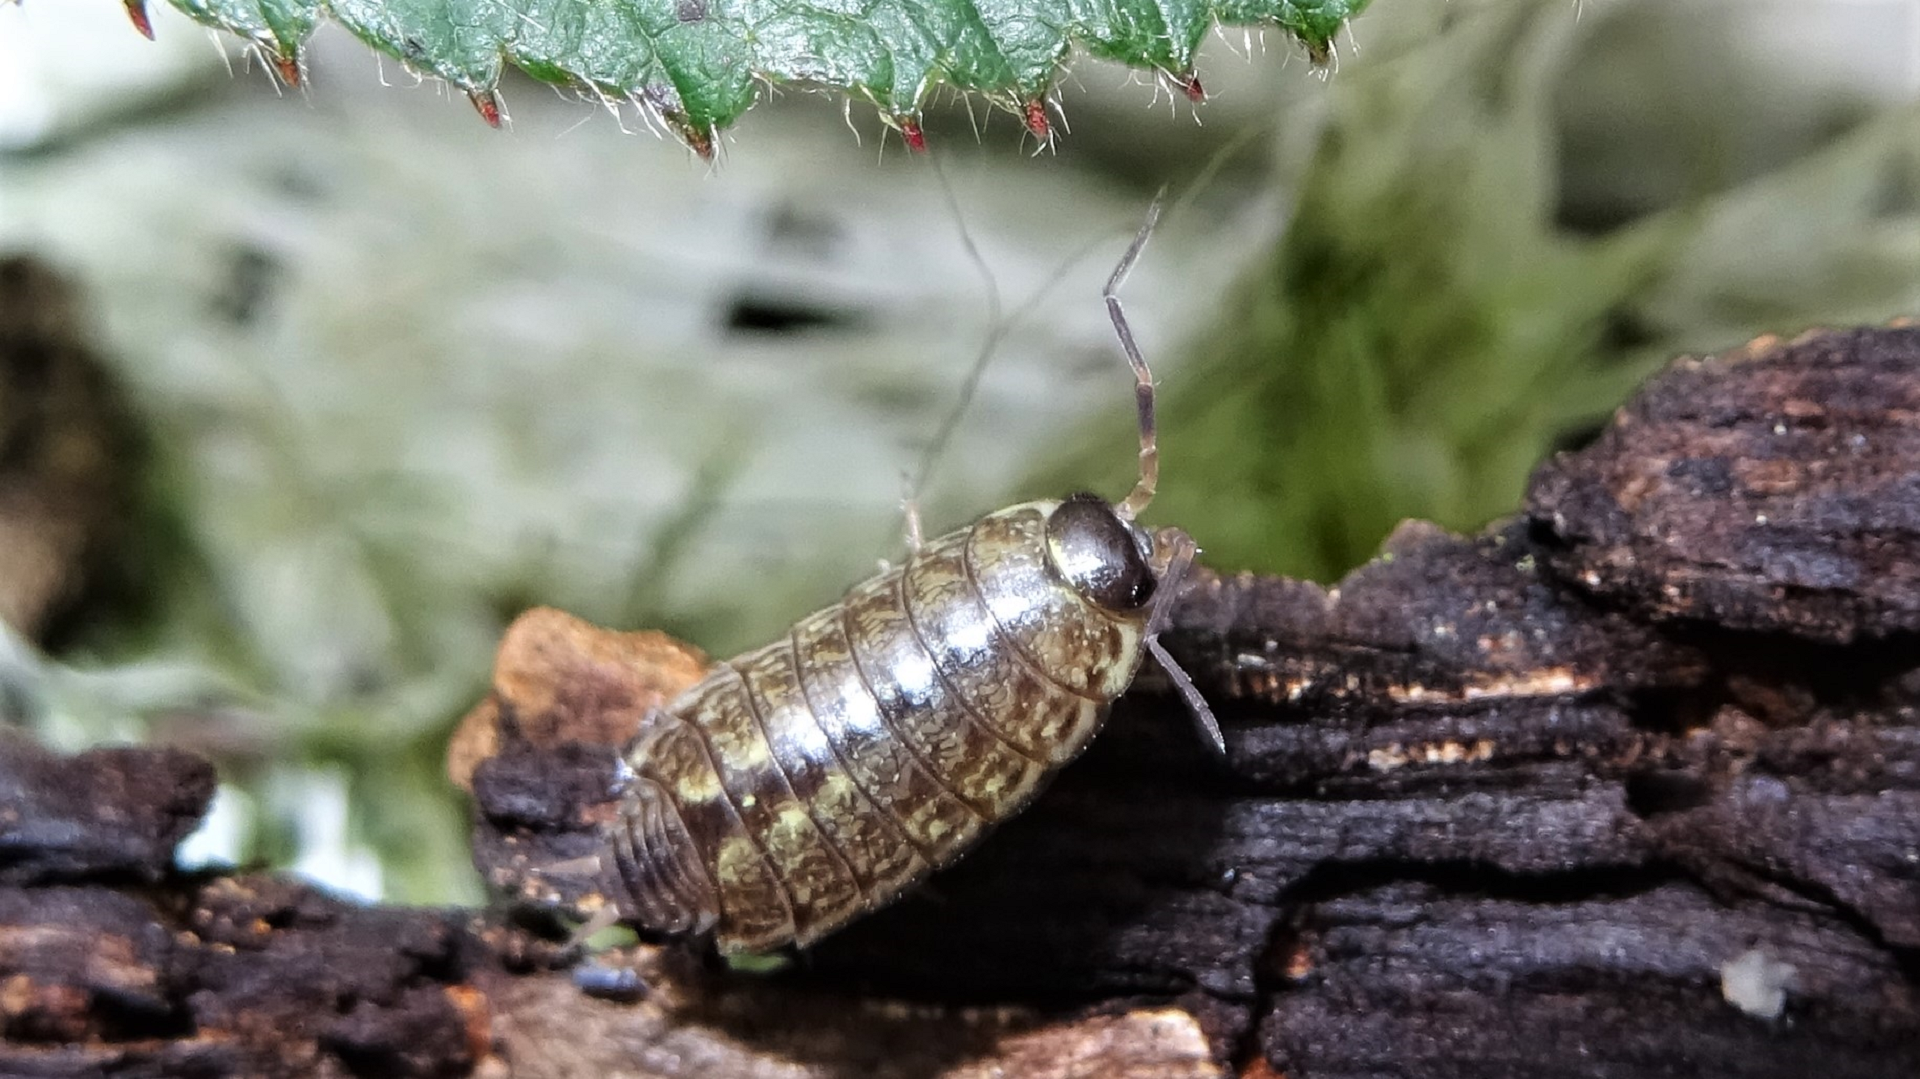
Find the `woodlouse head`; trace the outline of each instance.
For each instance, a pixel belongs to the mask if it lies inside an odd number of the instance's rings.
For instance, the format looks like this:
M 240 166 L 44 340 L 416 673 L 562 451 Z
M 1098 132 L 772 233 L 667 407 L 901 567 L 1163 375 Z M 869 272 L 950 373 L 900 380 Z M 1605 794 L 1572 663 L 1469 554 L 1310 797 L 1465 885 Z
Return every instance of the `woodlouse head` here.
M 1049 560 L 1059 576 L 1089 602 L 1116 614 L 1142 611 L 1153 597 L 1158 580 L 1152 564 L 1153 540 L 1144 530 L 1124 519 L 1112 504 L 1092 494 L 1076 494 L 1061 502 L 1048 517 L 1046 535 Z

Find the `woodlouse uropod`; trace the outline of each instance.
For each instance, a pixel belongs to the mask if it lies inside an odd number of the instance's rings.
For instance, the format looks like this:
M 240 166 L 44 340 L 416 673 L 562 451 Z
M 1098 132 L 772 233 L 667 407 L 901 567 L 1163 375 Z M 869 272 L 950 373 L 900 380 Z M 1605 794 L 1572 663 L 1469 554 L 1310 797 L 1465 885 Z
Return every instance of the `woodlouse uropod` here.
M 1224 743 L 1208 707 L 1156 639 L 1197 548 L 1176 528 L 1145 529 L 1133 522 L 1155 493 L 1158 476 L 1153 384 L 1116 294 L 1158 218 L 1158 201 L 1102 290 L 1118 339 L 1135 376 L 1140 438 L 1138 483 L 1118 505 L 1089 494 L 1012 506 L 912 548 L 907 561 L 852 588 L 842 601 L 802 620 L 782 639 L 724 662 L 649 719 L 622 757 L 619 810 L 597 861 L 612 908 L 603 916 L 669 935 L 710 933 L 723 953 L 750 953 L 813 943 L 955 860 L 993 826 L 1026 806 L 1054 773 L 1084 750 L 1149 653 L 1162 665 L 1217 748 Z

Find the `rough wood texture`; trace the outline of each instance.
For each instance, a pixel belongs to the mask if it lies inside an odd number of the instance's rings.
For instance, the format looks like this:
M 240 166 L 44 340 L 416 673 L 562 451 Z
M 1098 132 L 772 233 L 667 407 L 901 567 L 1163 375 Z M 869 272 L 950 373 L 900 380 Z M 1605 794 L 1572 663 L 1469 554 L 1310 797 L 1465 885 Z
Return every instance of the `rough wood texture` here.
M 1696 619 L 1720 628 L 1847 642 L 1920 629 L 1920 563 L 1913 544 L 1920 533 L 1920 384 L 1914 377 L 1916 326 L 1811 334 L 1789 343 L 1764 337 L 1723 358 L 1679 361 L 1638 396 L 1590 451 L 1550 463 L 1537 476 L 1527 515 L 1539 525 L 1558 573 L 1606 601 L 1661 620 Z
M 461 760 L 477 804 L 476 861 L 522 910 L 507 920 L 349 908 L 270 880 L 142 880 L 178 820 L 182 778 L 96 785 L 100 816 L 67 809 L 62 851 L 119 849 L 84 834 L 119 815 L 141 839 L 108 866 L 38 852 L 35 825 L 5 824 L 7 865 L 39 865 L 0 898 L 0 1071 L 40 1074 L 480 1074 L 654 1076 L 1007 1075 L 1274 1076 L 1899 1076 L 1920 1073 L 1920 400 L 1920 328 L 1892 328 L 1759 343 L 1721 360 L 1684 361 L 1653 381 L 1594 446 L 1543 466 L 1523 514 L 1472 539 L 1411 523 L 1337 588 L 1249 577 L 1197 581 L 1170 640 L 1227 725 L 1228 760 L 1209 757 L 1177 702 L 1142 684 L 1089 753 L 1036 804 L 927 890 L 826 940 L 773 977 L 726 971 L 686 945 L 640 945 L 572 975 L 600 996 L 578 990 L 529 911 L 596 908 L 593 880 L 572 867 L 611 808 L 612 744 L 688 664 L 619 659 L 633 642 L 553 620 L 504 641 L 500 678 Z M 8 747 L 16 790 L 49 765 Z

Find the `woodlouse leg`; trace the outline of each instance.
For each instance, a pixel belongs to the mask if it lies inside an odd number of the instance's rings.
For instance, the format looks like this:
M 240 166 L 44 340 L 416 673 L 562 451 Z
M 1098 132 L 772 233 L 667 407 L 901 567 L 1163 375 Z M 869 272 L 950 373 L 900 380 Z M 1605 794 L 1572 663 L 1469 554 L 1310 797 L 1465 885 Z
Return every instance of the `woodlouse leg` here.
M 903 474 L 903 489 L 901 505 L 904 517 L 905 538 L 909 556 L 919 553 L 924 541 L 924 535 L 918 503 L 918 493 L 913 479 Z
M 598 909 L 570 935 L 566 947 L 568 951 L 584 950 L 587 940 L 607 929 L 611 928 L 619 922 L 620 916 L 617 905 L 609 903 Z
M 596 877 L 602 872 L 604 863 L 598 853 L 555 862 L 531 870 L 532 875 L 543 877 Z
M 535 867 L 531 871 L 532 876 L 543 878 L 602 878 L 606 871 L 606 861 L 599 853 L 558 861 Z M 566 947 L 569 951 L 583 950 L 589 938 L 618 923 L 620 916 L 616 905 L 610 903 L 598 909 L 570 935 Z

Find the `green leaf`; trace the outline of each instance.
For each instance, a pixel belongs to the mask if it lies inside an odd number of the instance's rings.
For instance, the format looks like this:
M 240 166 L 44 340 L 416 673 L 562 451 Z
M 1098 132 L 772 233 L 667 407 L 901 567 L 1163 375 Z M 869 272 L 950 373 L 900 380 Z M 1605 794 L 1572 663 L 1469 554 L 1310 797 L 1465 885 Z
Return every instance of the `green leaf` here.
M 1317 64 L 1330 58 L 1334 33 L 1370 0 L 637 0 L 169 0 L 204 25 L 233 32 L 266 51 L 289 82 L 299 80 L 299 47 L 326 14 L 374 48 L 467 91 L 490 123 L 500 122 L 493 91 L 508 61 L 542 81 L 575 85 L 614 100 L 631 100 L 661 117 L 703 155 L 711 152 L 713 133 L 738 119 L 759 97 L 758 82 L 831 87 L 868 100 L 915 145 L 919 145 L 918 117 L 931 92 L 942 86 L 978 93 L 1023 113 L 1036 136 L 1050 133 L 1043 101 L 1072 45 L 1130 66 L 1161 71 L 1197 99 L 1202 93 L 1192 65 L 1203 36 L 1215 26 L 1277 26 L 1301 42 Z M 137 25 L 144 27 L 144 0 L 125 0 Z

